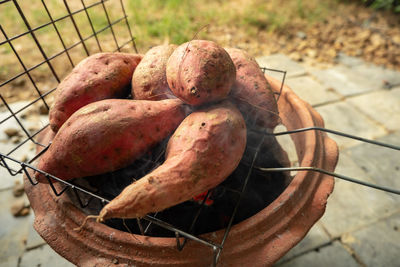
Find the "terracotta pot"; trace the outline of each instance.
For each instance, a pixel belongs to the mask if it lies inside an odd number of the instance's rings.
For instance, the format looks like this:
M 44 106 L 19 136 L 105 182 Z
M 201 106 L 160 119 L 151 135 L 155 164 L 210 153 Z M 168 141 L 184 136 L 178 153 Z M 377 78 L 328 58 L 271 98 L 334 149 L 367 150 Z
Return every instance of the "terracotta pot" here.
M 134 235 L 110 228 L 105 225 L 89 220 L 84 230 L 77 232 L 72 229 L 81 225 L 86 215 L 73 205 L 66 194 L 56 198 L 47 184 L 31 185 L 25 177 L 25 188 L 35 214 L 34 228 L 54 250 L 71 262 L 80 266 L 211 266 L 213 255 L 211 248 L 194 241 L 188 242 L 182 251 L 176 250 L 176 238 L 159 238 Z M 270 266 L 301 240 L 312 226 L 324 213 L 328 197 L 333 189 L 334 181 L 332 177 L 314 172 L 298 172 L 286 189 L 275 201 L 255 215 L 233 226 L 229 234 L 217 266 Z M 334 170 L 338 156 L 337 144 L 321 132 L 309 131 L 292 135 L 301 166 L 314 166 L 330 171 Z M 278 105 L 282 122 L 288 130 L 312 126 L 324 127 L 322 117 L 308 104 L 297 97 L 288 87 L 284 87 Z M 225 230 L 201 235 L 204 238 L 220 244 Z M 268 77 L 275 91 L 279 91 L 280 83 Z M 44 139 L 50 140 L 53 134 L 47 133 Z

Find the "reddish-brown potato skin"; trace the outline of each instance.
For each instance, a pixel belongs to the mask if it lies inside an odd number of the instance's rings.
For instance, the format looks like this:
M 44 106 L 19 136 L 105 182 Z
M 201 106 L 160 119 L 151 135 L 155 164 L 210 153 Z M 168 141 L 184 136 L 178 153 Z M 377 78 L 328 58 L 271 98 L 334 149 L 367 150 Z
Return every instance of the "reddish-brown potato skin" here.
M 108 99 L 89 104 L 75 112 L 62 126 L 54 138 L 49 148 L 40 159 L 38 168 L 64 180 L 81 177 L 90 176 L 117 170 L 130 164 L 153 146 L 171 134 L 185 117 L 185 113 L 182 100 L 176 99 L 157 101 Z M 47 182 L 39 174 L 39 182 Z
M 230 97 L 240 110 L 248 121 L 255 123 L 259 126 L 269 129 L 273 129 L 280 122 L 278 111 L 277 104 L 272 90 L 261 69 L 256 60 L 243 50 L 235 48 L 226 48 L 226 50 L 234 62 L 236 69 L 236 80 L 231 90 Z
M 169 140 L 166 152 L 166 161 L 151 173 L 127 187 L 114 199 L 101 210 L 99 220 L 101 221 L 108 218 L 133 218 L 142 217 L 148 213 L 160 211 L 187 200 L 203 192 L 216 186 L 228 177 L 235 169 L 241 160 L 246 144 L 246 126 L 240 111 L 226 99 L 221 103 L 194 112 L 185 118 Z
M 168 61 L 166 70 L 168 83 L 171 90 L 175 95 L 187 103 L 196 106 L 216 101 L 221 100 L 227 97 L 234 82 L 236 77 L 234 64 L 226 51 L 221 47 L 212 41 L 198 40 L 194 40 L 187 43 L 182 44 L 173 52 Z
M 122 53 L 97 53 L 81 61 L 63 81 L 58 86 L 56 90 L 54 102 L 49 113 L 51 130 L 57 132 L 64 122 L 76 111 L 80 108 L 90 103 L 104 99 L 121 97 L 129 94 L 129 86 L 131 82 L 132 75 L 136 67 L 142 59 L 142 55 Z
M 143 57 L 143 58 L 133 73 L 131 90 L 133 99 L 140 100 L 160 100 L 164 99 L 175 98 L 168 85 L 166 75 L 166 65 L 169 58 L 172 53 L 176 49 L 177 45 L 171 44 L 169 45 L 162 45 L 151 48 Z

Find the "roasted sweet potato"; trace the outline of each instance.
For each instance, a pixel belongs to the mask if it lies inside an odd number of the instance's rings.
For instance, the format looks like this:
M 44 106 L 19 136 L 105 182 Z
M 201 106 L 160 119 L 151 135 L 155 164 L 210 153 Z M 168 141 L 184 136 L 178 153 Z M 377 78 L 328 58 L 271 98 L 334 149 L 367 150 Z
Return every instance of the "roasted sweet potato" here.
M 159 100 L 173 98 L 175 97 L 169 88 L 166 76 L 166 65 L 170 56 L 177 46 L 173 44 L 168 45 L 162 45 L 151 48 L 143 57 L 143 58 L 136 68 L 132 78 L 132 97 L 137 100 Z
M 221 47 L 214 42 L 202 40 L 194 40 L 187 43 L 182 44 L 173 52 L 168 61 L 166 70 L 168 83 L 172 92 L 178 97 L 187 103 L 196 106 L 215 101 L 221 100 L 227 97 L 230 91 L 231 87 L 235 80 L 235 67 L 227 52 Z
M 229 176 L 235 169 L 241 160 L 246 144 L 246 126 L 240 111 L 228 101 L 223 101 L 222 103 L 198 110 L 186 117 L 171 137 L 167 145 L 165 162 L 152 172 L 125 188 L 121 193 L 101 210 L 98 221 L 110 218 L 133 218 L 142 217 L 148 213 L 160 211 L 189 199 L 203 192 L 216 186 Z
M 257 124 L 257 125 L 268 129 L 272 129 L 280 122 L 276 101 L 270 86 L 258 64 L 253 57 L 243 50 L 234 48 L 226 48 L 226 50 L 234 62 L 236 69 L 236 80 L 231 90 L 230 97 L 240 110 L 248 122 Z
M 182 100 L 176 99 L 157 101 L 109 99 L 89 104 L 75 112 L 62 126 L 54 138 L 49 148 L 40 159 L 37 168 L 64 180 L 81 177 L 91 176 L 116 170 L 128 165 L 153 146 L 172 133 L 185 117 L 185 111 Z M 41 174 L 35 177 L 41 182 L 47 182 Z
M 80 108 L 90 103 L 104 99 L 121 97 L 129 94 L 129 89 L 132 75 L 137 65 L 140 62 L 142 55 L 121 53 L 99 53 L 91 56 L 80 62 L 72 71 L 58 86 L 56 90 L 54 102 L 49 112 L 50 120 L 50 125 L 53 131 L 57 132 L 64 122 L 76 111 Z

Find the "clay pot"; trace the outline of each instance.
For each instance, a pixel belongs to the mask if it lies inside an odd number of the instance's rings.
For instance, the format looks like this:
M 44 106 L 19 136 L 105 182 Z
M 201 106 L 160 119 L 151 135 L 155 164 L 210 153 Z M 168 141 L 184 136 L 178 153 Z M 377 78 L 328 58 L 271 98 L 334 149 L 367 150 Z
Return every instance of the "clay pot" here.
M 157 238 L 131 234 L 110 228 L 103 224 L 90 220 L 82 232 L 72 230 L 81 225 L 86 216 L 83 212 L 74 206 L 66 193 L 57 198 L 47 184 L 30 185 L 25 176 L 25 189 L 35 214 L 34 228 L 54 250 L 71 262 L 79 266 L 210 266 L 213 258 L 212 248 L 190 240 L 181 252 L 176 249 L 176 238 Z M 312 226 L 324 213 L 328 197 L 333 189 L 334 181 L 332 177 L 314 172 L 298 172 L 286 189 L 275 201 L 255 215 L 233 226 L 229 234 L 217 266 L 270 266 L 280 258 L 303 238 Z M 324 133 L 315 131 L 291 134 L 297 151 L 300 166 L 315 166 L 332 172 L 336 166 L 338 155 L 337 145 Z M 278 105 L 282 123 L 290 130 L 304 127 L 317 126 L 323 127 L 323 121 L 320 115 L 309 105 L 296 96 L 288 87 L 284 87 Z M 223 238 L 224 230 L 202 235 L 202 237 L 218 244 Z M 268 77 L 275 91 L 279 91 L 281 83 Z M 52 133 L 46 133 L 44 143 L 52 138 Z

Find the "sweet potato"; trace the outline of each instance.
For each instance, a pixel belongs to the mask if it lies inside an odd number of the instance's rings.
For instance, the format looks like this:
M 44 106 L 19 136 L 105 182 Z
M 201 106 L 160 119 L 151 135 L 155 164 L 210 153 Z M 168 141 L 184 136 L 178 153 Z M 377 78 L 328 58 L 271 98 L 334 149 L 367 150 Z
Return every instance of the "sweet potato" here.
M 216 186 L 229 176 L 235 169 L 241 160 L 246 144 L 246 127 L 243 117 L 237 108 L 227 100 L 222 103 L 198 110 L 186 117 L 171 137 L 167 145 L 165 162 L 152 172 L 125 188 L 121 193 L 101 210 L 98 221 L 102 221 L 109 218 L 133 218 L 142 217 L 148 213 L 160 211 L 189 199 L 203 192 Z
M 238 107 L 243 114 L 247 121 L 272 130 L 279 122 L 279 117 L 276 100 L 270 86 L 258 64 L 253 57 L 243 50 L 234 48 L 226 48 L 226 50 L 234 62 L 236 69 L 236 80 L 231 90 L 230 97 Z
M 189 104 L 197 106 L 202 104 L 220 100 L 226 98 L 229 93 L 236 76 L 235 71 L 235 67 L 231 59 L 225 50 L 215 43 L 210 41 L 200 40 L 195 40 L 182 44 L 173 52 L 168 61 L 166 71 L 168 83 L 172 92 L 178 97 Z
M 104 99 L 121 97 L 128 94 L 132 75 L 137 65 L 141 61 L 142 55 L 121 53 L 99 53 L 91 56 L 80 62 L 72 71 L 58 86 L 56 90 L 54 102 L 49 112 L 50 120 L 50 125 L 53 131 L 57 132 L 64 122 L 78 109 L 90 103 Z
M 81 177 L 90 176 L 117 170 L 130 164 L 150 148 L 172 133 L 185 117 L 185 111 L 182 100 L 176 99 L 157 101 L 108 99 L 89 104 L 75 112 L 62 126 L 54 138 L 49 148 L 40 159 L 38 168 L 64 180 Z M 37 179 L 41 182 L 47 182 L 42 175 L 37 175 Z
M 173 98 L 175 97 L 169 88 L 166 76 L 166 65 L 170 56 L 177 46 L 173 44 L 168 45 L 162 45 L 151 48 L 143 57 L 132 76 L 132 98 L 139 100 L 159 100 Z

